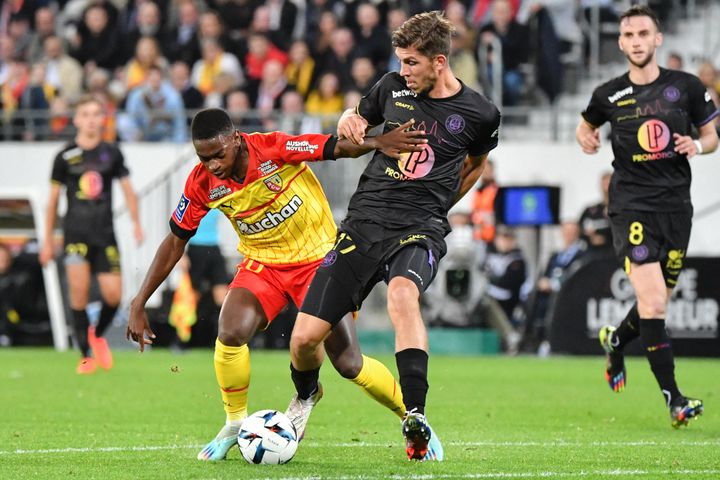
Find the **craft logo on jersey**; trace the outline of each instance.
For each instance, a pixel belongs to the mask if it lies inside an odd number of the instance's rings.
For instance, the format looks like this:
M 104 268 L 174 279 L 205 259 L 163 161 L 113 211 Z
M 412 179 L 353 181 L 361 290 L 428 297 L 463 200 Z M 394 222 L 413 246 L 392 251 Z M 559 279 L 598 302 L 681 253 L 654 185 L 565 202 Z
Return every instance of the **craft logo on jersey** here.
M 223 197 L 233 192 L 225 185 L 221 185 L 212 189 L 211 189 L 208 196 L 209 200 L 215 200 Z
M 174 213 L 175 219 L 180 223 L 181 223 L 185 213 L 191 201 L 182 193 L 181 197 Z
M 90 170 L 82 174 L 79 180 L 79 189 L 77 193 L 77 198 L 85 200 L 93 200 L 98 198 L 102 192 L 103 188 L 103 178 L 98 172 Z
M 299 141 L 295 140 L 290 140 L 286 142 L 285 149 L 288 151 L 307 152 L 314 153 L 319 148 L 319 144 L 312 144 L 306 140 Z
M 281 192 L 283 184 L 282 178 L 279 174 L 275 174 L 263 180 L 268 189 L 274 192 Z
M 457 114 L 453 114 L 446 118 L 445 125 L 446 129 L 451 133 L 456 135 L 461 133 L 465 127 L 465 120 L 461 115 Z
M 639 145 L 648 153 L 634 154 L 632 158 L 633 162 L 641 162 L 646 161 L 673 158 L 677 155 L 672 151 L 664 152 L 670 141 L 670 128 L 663 122 L 656 119 L 645 121 L 638 129 L 637 138 Z
M 612 95 L 608 97 L 609 102 L 612 103 L 616 102 L 616 101 L 625 96 L 633 93 L 633 87 L 631 86 L 621 90 L 620 90 L 616 92 Z
M 264 216 L 254 223 L 247 223 L 237 219 L 236 223 L 241 234 L 247 235 L 256 234 L 276 227 L 284 222 L 295 214 L 299 209 L 303 203 L 302 199 L 296 195 L 291 198 L 289 202 L 276 212 L 267 212 Z
M 261 163 L 258 167 L 261 176 L 264 176 L 269 174 L 273 172 L 279 168 L 277 164 L 275 164 L 272 160 L 268 160 L 266 161 Z

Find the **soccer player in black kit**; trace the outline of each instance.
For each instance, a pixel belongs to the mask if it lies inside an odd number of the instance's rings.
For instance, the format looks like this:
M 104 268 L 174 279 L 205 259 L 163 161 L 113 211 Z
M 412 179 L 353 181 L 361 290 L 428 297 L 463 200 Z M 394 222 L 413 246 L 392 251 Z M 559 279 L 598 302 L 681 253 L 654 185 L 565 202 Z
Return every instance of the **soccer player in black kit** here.
M 319 267 L 296 321 L 291 340 L 292 376 L 300 400 L 305 401 L 307 418 L 317 399 L 319 369 L 323 360 L 322 341 L 345 314 L 358 309 L 375 284 L 383 279 L 387 284 L 388 311 L 396 333 L 396 360 L 406 412 L 402 425 L 408 459 L 443 461 L 444 453 L 438 438 L 425 417 L 428 357 L 427 332 L 420 314 L 419 297 L 432 281 L 437 271 L 437 263 L 447 251 L 444 238 L 450 230 L 447 218 L 448 209 L 473 186 L 481 174 L 488 152 L 497 146 L 500 114 L 493 104 L 455 78 L 448 63 L 453 26 L 439 11 L 414 15 L 393 33 L 392 42 L 401 65 L 400 72 L 388 73 L 372 87 L 355 108 L 345 112 L 338 123 L 338 136 L 362 143 L 367 128 L 382 124 L 386 132 L 414 118 L 414 129 L 426 132 L 428 142 L 423 151 L 405 154 L 400 161 L 376 152 L 361 177 L 333 247 Z
M 596 153 L 600 145 L 598 127 L 607 121 L 611 123 L 614 173 L 610 184 L 609 211 L 614 247 L 624 266 L 636 294 L 637 302 L 617 328 L 606 326 L 599 331 L 600 342 L 607 354 L 606 380 L 615 392 L 625 389 L 626 376 L 622 349 L 638 336 L 670 411 L 672 426 L 677 428 L 703 412 L 703 401 L 683 396 L 676 383 L 671 343 L 665 328 L 666 306 L 683 266 L 690 235 L 693 210 L 690 198 L 691 171 L 688 160 L 696 155 L 714 151 L 719 143 L 713 122 L 718 113 L 704 87 L 697 77 L 683 72 L 659 68 L 655 50 L 663 43 L 658 21 L 653 11 L 645 6 L 634 6 L 621 15 L 619 45 L 629 62 L 629 72 L 596 88 L 575 133 L 584 153 Z M 694 140 L 691 136 L 693 125 L 700 137 Z
M 114 233 L 112 205 L 112 179 L 118 178 L 127 202 L 126 206 L 134 226 L 134 235 L 139 244 L 144 237 L 139 221 L 137 199 L 128 178 L 129 173 L 120 150 L 114 145 L 102 141 L 104 113 L 102 103 L 94 97 L 88 96 L 78 101 L 73 121 L 78 131 L 75 139 L 58 153 L 53 164 L 43 247 L 40 253 L 40 262 L 45 266 L 54 256 L 53 237 L 61 188 L 65 186 L 67 197 L 67 210 L 64 221 L 64 259 L 75 338 L 81 351 L 82 358 L 76 370 L 80 374 L 92 374 L 98 366 L 104 369 L 112 368 L 112 357 L 103 334 L 112 321 L 121 299 L 120 258 Z M 97 327 L 90 327 L 86 309 L 90 294 L 91 274 L 96 274 L 102 300 L 102 305 Z

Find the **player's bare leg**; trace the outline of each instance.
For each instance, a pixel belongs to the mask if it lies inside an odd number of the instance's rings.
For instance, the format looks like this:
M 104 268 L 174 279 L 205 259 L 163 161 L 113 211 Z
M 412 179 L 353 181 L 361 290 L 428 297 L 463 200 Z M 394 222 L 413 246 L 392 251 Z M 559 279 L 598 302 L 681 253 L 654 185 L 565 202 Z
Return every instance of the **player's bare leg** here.
M 226 414 L 226 422 L 214 439 L 205 446 L 198 454 L 197 459 L 213 461 L 223 460 L 231 447 L 235 444 L 242 420 L 247 416 L 247 401 L 250 378 L 250 361 L 248 343 L 257 330 L 267 324 L 267 319 L 260 303 L 253 293 L 243 288 L 231 288 L 225 298 L 219 318 L 218 336 L 215 347 L 214 362 L 216 375 Z
M 427 379 L 428 347 L 427 332 L 420 314 L 419 289 L 414 282 L 404 277 L 396 276 L 390 280 L 388 287 L 388 311 L 396 333 L 396 359 L 406 411 L 403 421 L 402 428 L 406 443 L 406 452 L 410 460 L 435 460 L 442 461 L 444 457 L 443 449 L 438 437 L 432 430 L 425 416 L 425 403 L 428 386 Z

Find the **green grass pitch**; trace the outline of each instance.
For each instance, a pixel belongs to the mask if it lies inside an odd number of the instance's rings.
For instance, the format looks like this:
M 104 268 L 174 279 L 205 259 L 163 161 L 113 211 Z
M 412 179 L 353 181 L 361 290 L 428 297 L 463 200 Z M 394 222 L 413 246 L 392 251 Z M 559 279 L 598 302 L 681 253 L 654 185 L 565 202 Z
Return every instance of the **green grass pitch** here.
M 160 349 L 142 354 L 125 350 L 115 353 L 115 369 L 82 378 L 74 373 L 78 355 L 41 349 L 0 349 L 0 479 L 274 479 L 433 479 L 621 478 L 644 479 L 720 479 L 720 360 L 678 359 L 677 376 L 687 394 L 704 399 L 707 413 L 687 428 L 673 430 L 661 395 L 644 358 L 628 360 L 628 389 L 620 394 L 612 393 L 603 380 L 603 358 L 583 358 L 431 357 L 428 417 L 445 445 L 445 463 L 419 463 L 405 460 L 399 421 L 325 364 L 321 376 L 327 394 L 314 412 L 295 459 L 283 466 L 258 466 L 246 464 L 235 448 L 226 461 L 210 464 L 194 459 L 201 445 L 213 437 L 225 419 L 214 376 L 211 350 L 200 350 L 177 356 Z M 251 411 L 268 408 L 284 410 L 292 393 L 287 352 L 252 352 Z M 395 371 L 392 357 L 380 357 Z

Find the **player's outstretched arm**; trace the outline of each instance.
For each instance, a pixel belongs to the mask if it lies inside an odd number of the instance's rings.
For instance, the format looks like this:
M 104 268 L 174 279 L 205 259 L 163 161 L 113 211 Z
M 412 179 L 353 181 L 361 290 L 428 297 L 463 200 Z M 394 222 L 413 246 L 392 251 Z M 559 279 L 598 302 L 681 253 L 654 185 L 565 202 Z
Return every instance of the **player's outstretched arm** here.
M 675 144 L 675 152 L 686 155 L 688 159 L 696 155 L 705 154 L 713 152 L 718 148 L 718 137 L 714 122 L 709 122 L 699 128 L 699 139 L 694 140 L 689 136 L 683 136 L 676 133 L 673 135 Z
M 576 140 L 582 148 L 583 152 L 589 154 L 593 154 L 597 153 L 600 147 L 600 140 L 599 129 L 592 126 L 582 119 L 579 123 L 576 129 Z
M 138 245 L 141 244 L 144 239 L 144 233 L 139 218 L 138 198 L 127 176 L 119 180 L 126 201 L 126 205 L 132 221 L 134 230 L 134 236 Z
M 138 293 L 131 302 L 126 337 L 139 343 L 139 348 L 142 353 L 146 344 L 152 344 L 155 335 L 150 328 L 145 308 L 145 303 L 167 277 L 182 256 L 188 240 L 180 238 L 170 232 L 160 245 L 152 262 Z
M 411 119 L 398 127 L 384 134 L 378 136 L 365 138 L 363 143 L 359 145 L 346 138 L 340 139 L 337 141 L 334 152 L 335 158 L 351 157 L 355 158 L 376 149 L 381 151 L 391 157 L 400 159 L 401 153 L 407 152 L 422 151 L 427 141 L 424 131 L 413 130 L 409 130 L 415 121 Z
M 361 145 L 364 143 L 364 139 L 368 126 L 368 122 L 361 116 L 357 113 L 355 108 L 351 108 L 344 111 L 338 122 L 337 131 L 338 138 L 343 139 L 343 138 L 348 139 L 357 145 Z

